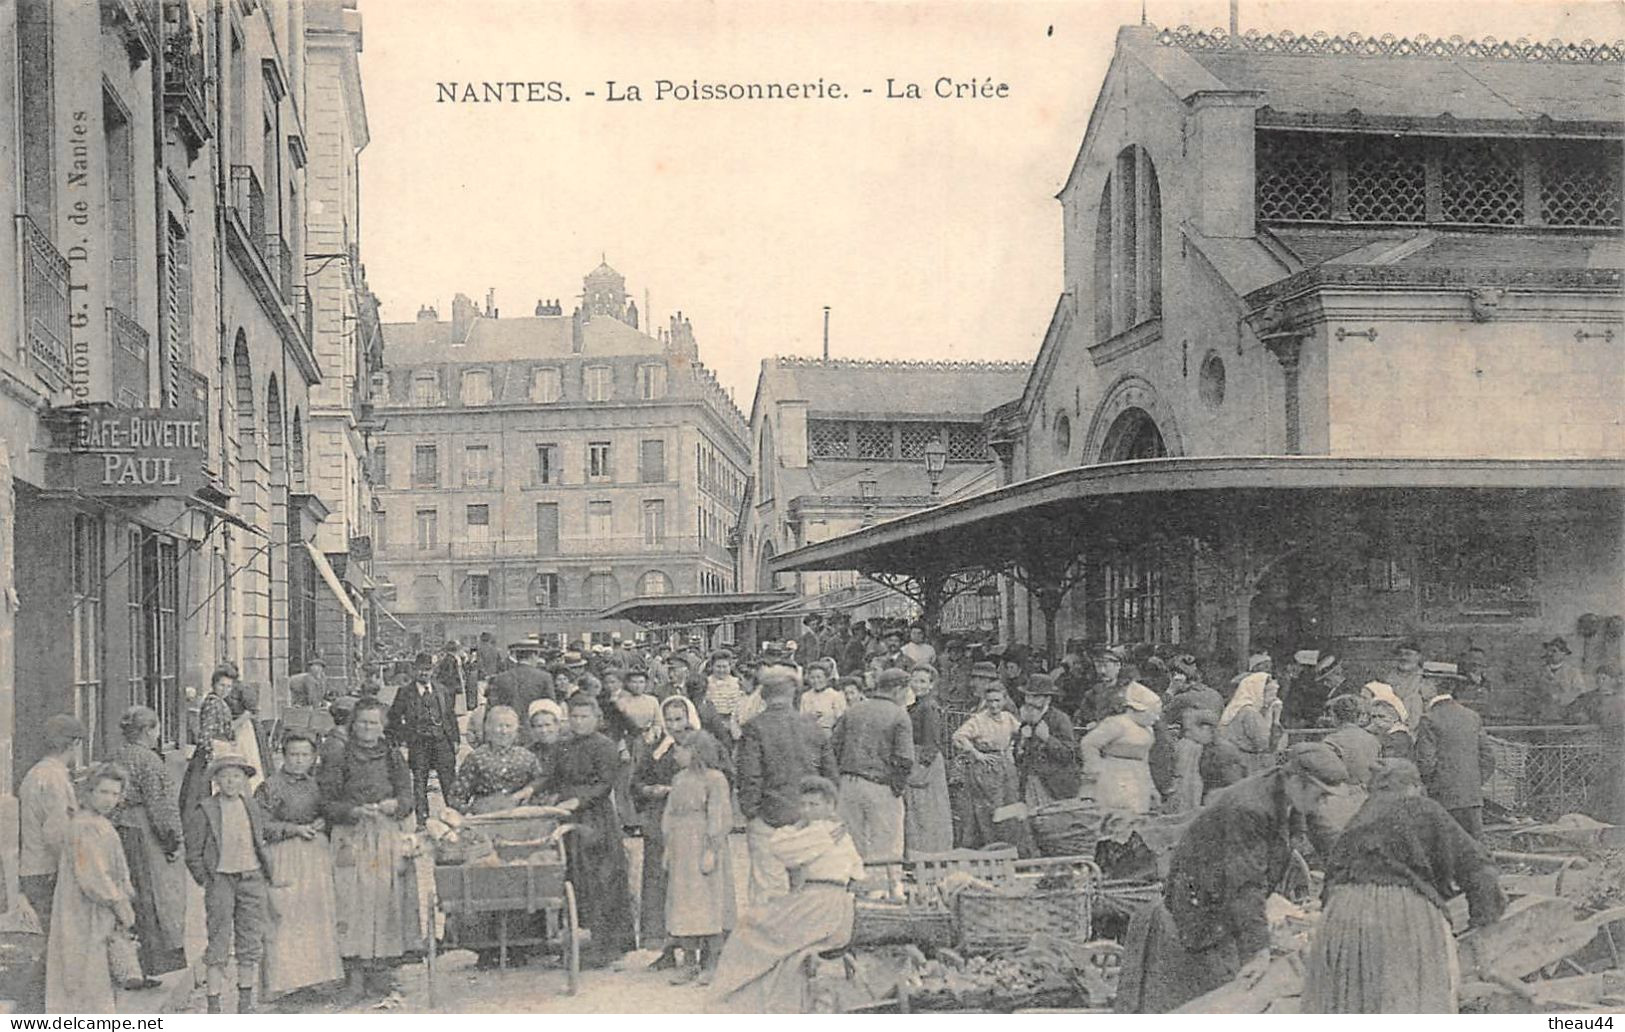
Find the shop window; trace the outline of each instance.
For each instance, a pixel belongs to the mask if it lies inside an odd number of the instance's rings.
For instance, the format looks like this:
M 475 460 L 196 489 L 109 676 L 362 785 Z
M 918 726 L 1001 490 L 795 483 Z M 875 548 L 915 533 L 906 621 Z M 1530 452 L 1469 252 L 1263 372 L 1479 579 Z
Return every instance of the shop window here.
M 104 691 L 105 635 L 104 608 L 104 584 L 106 576 L 105 527 L 102 519 L 81 513 L 74 516 L 72 565 L 73 609 L 71 623 L 74 712 L 88 730 L 86 761 L 94 758 L 100 738 L 100 718 Z
M 132 528 L 127 538 L 130 550 L 128 559 L 129 687 L 128 697 L 156 711 L 164 741 L 174 743 L 180 741 L 183 711 L 178 688 L 179 658 L 179 634 L 178 630 L 179 584 L 178 548 L 174 541 L 157 534 Z

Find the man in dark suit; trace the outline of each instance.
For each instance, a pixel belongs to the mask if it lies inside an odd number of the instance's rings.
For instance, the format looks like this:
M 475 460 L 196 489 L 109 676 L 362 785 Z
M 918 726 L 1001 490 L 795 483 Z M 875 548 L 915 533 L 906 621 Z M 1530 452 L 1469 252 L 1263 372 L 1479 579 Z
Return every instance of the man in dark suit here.
M 555 687 L 552 677 L 541 668 L 539 655 L 531 655 L 518 664 L 503 671 L 488 683 L 485 700 L 488 711 L 491 706 L 504 705 L 512 707 L 522 720 L 526 719 L 530 704 L 538 699 L 555 699 Z
M 419 825 L 423 825 L 428 819 L 428 784 L 431 771 L 436 774 L 443 794 L 450 789 L 454 778 L 457 749 L 460 737 L 453 696 L 433 682 L 434 663 L 432 657 L 422 652 L 415 659 L 413 681 L 399 689 L 390 707 L 387 735 L 393 745 L 405 748 L 413 775 L 415 792 L 415 807 Z
M 1483 783 L 1494 771 L 1494 755 L 1479 715 L 1453 697 L 1452 690 L 1460 680 L 1454 664 L 1426 663 L 1422 669 L 1424 694 L 1431 693 L 1418 729 L 1415 747 L 1415 761 L 1429 796 L 1447 810 L 1474 839 L 1482 839 Z
M 1030 807 L 1054 801 L 1075 798 L 1081 788 L 1081 765 L 1074 728 L 1070 720 L 1055 704 L 1060 692 L 1049 675 L 1034 674 L 1027 681 L 1025 695 L 1018 714 L 1021 725 L 1015 745 L 1015 754 L 1024 800 Z

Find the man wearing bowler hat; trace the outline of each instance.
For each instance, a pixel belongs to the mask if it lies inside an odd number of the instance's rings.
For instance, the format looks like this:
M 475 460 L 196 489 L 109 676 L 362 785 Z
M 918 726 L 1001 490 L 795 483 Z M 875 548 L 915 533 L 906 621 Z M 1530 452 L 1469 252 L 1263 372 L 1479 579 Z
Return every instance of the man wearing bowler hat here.
M 1031 808 L 1059 800 L 1076 798 L 1081 787 L 1081 767 L 1075 732 L 1071 720 L 1055 705 L 1060 693 L 1050 675 L 1034 674 L 1028 680 L 1018 714 L 1021 727 L 1015 741 L 1015 754 L 1023 800 Z
M 416 815 L 420 826 L 428 820 L 428 785 L 431 772 L 436 773 L 443 794 L 450 789 L 455 772 L 456 756 L 460 733 L 456 717 L 454 697 L 433 682 L 434 660 L 428 653 L 419 653 L 414 663 L 413 681 L 399 690 L 390 707 L 387 734 L 393 745 L 405 747 L 414 782 Z

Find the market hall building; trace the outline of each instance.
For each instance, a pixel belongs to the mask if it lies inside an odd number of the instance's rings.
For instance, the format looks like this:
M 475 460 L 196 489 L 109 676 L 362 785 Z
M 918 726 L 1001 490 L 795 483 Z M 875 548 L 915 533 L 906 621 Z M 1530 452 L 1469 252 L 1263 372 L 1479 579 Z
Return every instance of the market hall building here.
M 1449 659 L 1480 645 L 1507 687 L 1538 684 L 1541 641 L 1565 634 L 1588 671 L 1619 657 L 1622 503 L 1625 480 L 1625 326 L 1621 325 L 1622 50 L 1614 46 L 1210 34 L 1125 27 L 1063 190 L 1064 289 L 1019 403 L 988 415 L 1006 486 L 794 550 L 770 561 L 777 572 L 847 569 L 940 578 L 944 570 L 978 567 L 1003 571 L 1016 601 L 1008 638 L 1058 649 L 1067 639 L 1178 644 L 1215 659 L 1215 676 L 1227 676 L 1252 649 L 1336 648 L 1358 677 L 1383 673 L 1398 639 L 1418 637 L 1430 658 Z

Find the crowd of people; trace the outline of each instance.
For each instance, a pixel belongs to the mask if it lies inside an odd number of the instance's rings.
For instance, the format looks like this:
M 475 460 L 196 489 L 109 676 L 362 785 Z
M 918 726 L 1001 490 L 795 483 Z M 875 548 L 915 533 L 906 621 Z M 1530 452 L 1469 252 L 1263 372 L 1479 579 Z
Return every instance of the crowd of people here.
M 225 666 L 198 705 L 198 740 L 178 787 L 160 757 L 157 714 L 133 706 L 120 724 L 126 745 L 74 786 L 68 766 L 86 732 L 71 716 L 50 719 L 47 756 L 23 779 L 21 887 L 50 935 L 36 1002 L 52 1010 L 112 1010 L 115 992 L 183 967 L 187 874 L 204 890 L 208 1009 L 219 1011 L 234 960 L 238 1003 L 343 983 L 355 997 L 387 987 L 391 971 L 423 950 L 412 857 L 437 787 L 446 807 L 467 814 L 545 803 L 574 812 L 567 867 L 587 935 L 583 966 L 616 964 L 640 939 L 675 982 L 709 986 L 715 1007 L 755 1012 L 804 1009 L 807 958 L 845 944 L 865 864 L 1022 839 L 1020 814 L 1079 797 L 1126 815 L 1195 814 L 1173 860 L 1162 904 L 1130 927 L 1131 971 L 1120 999 L 1127 1010 L 1167 1010 L 1231 977 L 1259 955 L 1263 904 L 1301 833 L 1332 829 L 1313 852 L 1327 871 L 1327 914 L 1310 987 L 1329 1010 L 1402 1000 L 1445 1007 L 1433 966 L 1402 987 L 1350 973 L 1378 950 L 1425 958 L 1438 953 L 1437 909 L 1458 887 L 1468 892 L 1475 922 L 1497 915 L 1499 894 L 1481 846 L 1483 789 L 1494 762 L 1474 701 L 1485 671 L 1426 661 L 1416 641 L 1400 642 L 1389 675 L 1352 688 L 1334 655 L 1296 654 L 1290 673 L 1261 651 L 1232 676 L 1171 648 L 1071 646 L 1052 668 L 1020 647 L 980 651 L 955 638 L 930 642 L 924 627 L 856 623 L 810 616 L 800 638 L 762 644 L 752 656 L 628 643 L 514 659 L 491 639 L 419 654 L 364 684 L 361 695 L 335 697 L 316 668 L 301 675 L 296 702 L 326 709 L 334 725 L 325 735 L 256 721 L 257 694 Z M 1618 676 L 1576 686 L 1553 673 L 1555 708 L 1620 723 Z M 737 899 L 728 837 L 742 825 L 748 857 L 747 900 Z M 1322 741 L 1289 746 L 1286 727 L 1311 720 L 1330 729 Z M 642 835 L 641 891 L 631 891 L 626 833 Z

